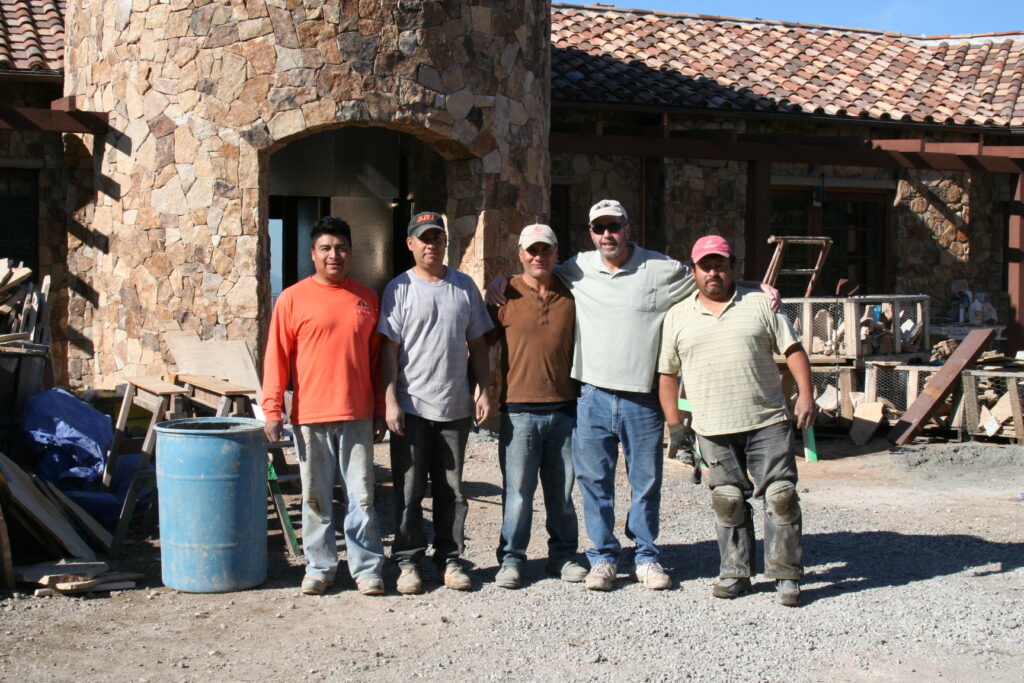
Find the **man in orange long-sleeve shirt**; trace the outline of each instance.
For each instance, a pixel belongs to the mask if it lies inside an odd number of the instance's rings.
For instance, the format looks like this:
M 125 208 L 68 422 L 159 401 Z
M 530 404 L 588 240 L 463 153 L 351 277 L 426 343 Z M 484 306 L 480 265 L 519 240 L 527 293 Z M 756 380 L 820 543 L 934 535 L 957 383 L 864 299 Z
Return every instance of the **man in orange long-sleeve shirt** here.
M 272 442 L 282 439 L 282 397 L 290 381 L 294 392 L 290 417 L 295 429 L 303 493 L 302 514 L 302 537 L 307 566 L 301 590 L 307 594 L 323 594 L 332 583 L 338 564 L 332 496 L 337 467 L 341 471 L 347 502 L 344 531 L 349 569 L 362 595 L 382 595 L 383 550 L 374 502 L 373 442 L 382 439 L 385 431 L 383 393 L 377 372 L 380 339 L 375 333 L 380 304 L 374 291 L 348 277 L 351 260 L 351 232 L 347 222 L 335 217 L 324 217 L 311 230 L 311 254 L 316 273 L 284 290 L 275 304 L 264 363 L 263 400 L 267 438 Z

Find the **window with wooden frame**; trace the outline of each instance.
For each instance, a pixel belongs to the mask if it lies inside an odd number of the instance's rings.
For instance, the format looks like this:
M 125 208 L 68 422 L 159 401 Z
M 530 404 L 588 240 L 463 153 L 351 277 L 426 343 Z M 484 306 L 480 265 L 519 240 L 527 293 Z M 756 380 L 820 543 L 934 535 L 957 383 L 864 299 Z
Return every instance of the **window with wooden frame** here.
M 859 295 L 888 292 L 891 285 L 887 266 L 889 249 L 888 230 L 891 195 L 888 191 L 858 190 L 806 188 L 772 187 L 771 232 L 776 235 L 813 235 L 831 237 L 833 243 L 814 294 L 818 296 L 831 296 L 835 294 L 838 282 L 844 278 L 860 284 Z M 787 248 L 783 268 L 813 268 L 818 249 L 800 249 L 797 245 Z M 784 280 L 781 276 L 776 285 L 785 297 L 802 296 L 807 284 L 807 276 L 790 276 Z

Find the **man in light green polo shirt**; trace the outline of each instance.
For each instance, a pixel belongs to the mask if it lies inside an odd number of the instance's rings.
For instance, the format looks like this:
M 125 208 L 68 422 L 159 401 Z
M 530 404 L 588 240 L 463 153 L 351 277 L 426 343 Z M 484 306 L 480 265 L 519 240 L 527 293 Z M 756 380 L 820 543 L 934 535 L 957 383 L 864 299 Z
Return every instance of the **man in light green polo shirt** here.
M 794 410 L 796 428 L 805 429 L 814 423 L 815 407 L 809 362 L 788 318 L 771 310 L 771 301 L 759 291 L 737 286 L 731 277 L 735 261 L 729 242 L 719 235 L 708 235 L 695 242 L 692 252 L 698 295 L 674 306 L 665 317 L 659 363 L 659 395 L 670 432 L 678 431 L 682 416 L 677 406 L 680 370 L 702 456 L 707 463 L 721 559 L 719 578 L 712 591 L 716 598 L 734 598 L 751 591 L 755 542 L 750 498 L 763 498 L 765 511 L 765 576 L 776 580 L 779 603 L 792 607 L 800 603 L 799 582 L 803 575 L 801 538 L 802 516 L 796 489 L 797 475 L 793 424 L 789 419 L 774 353 L 784 354 L 799 391 Z

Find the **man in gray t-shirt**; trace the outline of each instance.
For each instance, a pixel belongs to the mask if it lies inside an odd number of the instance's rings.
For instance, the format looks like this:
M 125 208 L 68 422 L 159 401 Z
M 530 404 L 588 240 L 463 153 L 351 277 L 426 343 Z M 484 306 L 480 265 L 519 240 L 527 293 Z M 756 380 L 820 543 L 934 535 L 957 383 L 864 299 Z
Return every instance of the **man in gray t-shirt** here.
M 462 469 L 466 442 L 471 423 L 482 424 L 495 413 L 488 391 L 491 379 L 485 333 L 494 327 L 476 285 L 469 276 L 445 266 L 446 237 L 442 216 L 428 211 L 414 216 L 409 223 L 407 243 L 416 265 L 391 281 L 384 290 L 377 330 L 384 338 L 381 353 L 381 373 L 385 388 L 386 418 L 391 433 L 391 460 L 395 492 L 397 528 L 391 554 L 402 570 L 397 587 L 400 593 L 418 593 L 423 590 L 418 564 L 425 554 L 427 545 L 422 522 L 422 505 L 428 474 L 432 485 L 434 532 L 434 561 L 444 573 L 444 585 L 457 590 L 468 590 L 472 584 L 458 562 L 464 548 L 464 525 L 468 506 L 461 490 Z M 470 364 L 481 393 L 474 403 L 468 372 Z

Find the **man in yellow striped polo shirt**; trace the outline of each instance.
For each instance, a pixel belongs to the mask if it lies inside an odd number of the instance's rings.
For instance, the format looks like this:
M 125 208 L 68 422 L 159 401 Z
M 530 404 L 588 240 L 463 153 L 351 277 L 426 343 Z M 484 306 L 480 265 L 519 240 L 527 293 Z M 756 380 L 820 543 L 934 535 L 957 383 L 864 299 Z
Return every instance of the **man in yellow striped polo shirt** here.
M 800 603 L 799 582 L 803 575 L 801 537 L 802 517 L 796 487 L 795 438 L 773 353 L 784 354 L 799 391 L 794 409 L 795 427 L 803 429 L 813 424 L 815 409 L 809 362 L 788 318 L 772 311 L 771 302 L 762 292 L 735 285 L 732 273 L 735 261 L 730 245 L 722 236 L 708 235 L 696 241 L 691 254 L 698 294 L 673 306 L 664 322 L 659 367 L 659 395 L 670 432 L 679 432 L 682 416 L 677 405 L 680 371 L 690 405 L 701 454 L 709 467 L 709 481 L 721 559 L 719 578 L 712 589 L 715 597 L 732 599 L 752 590 L 755 539 L 749 499 L 762 497 L 765 511 L 765 576 L 776 581 L 779 603 L 792 607 Z

